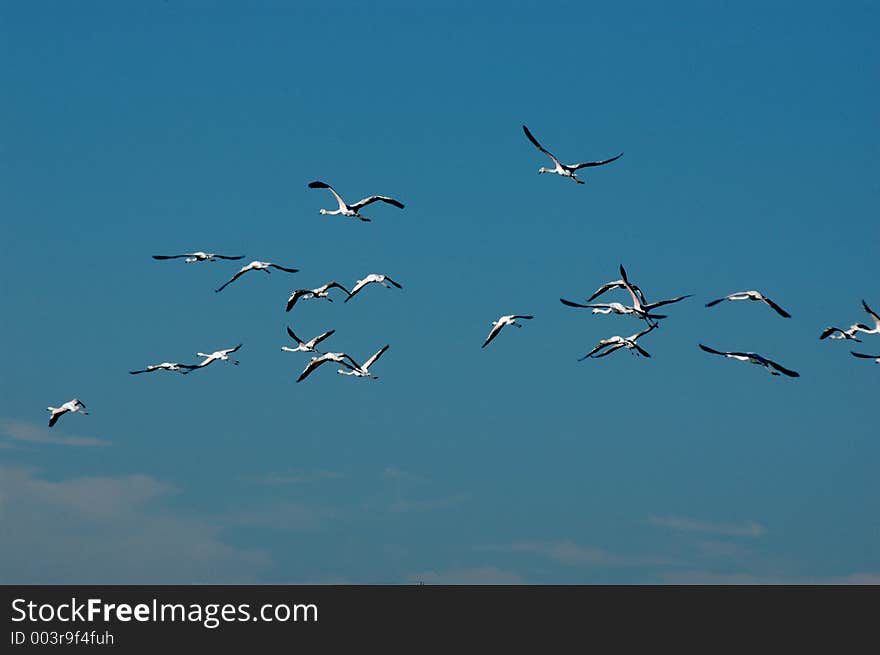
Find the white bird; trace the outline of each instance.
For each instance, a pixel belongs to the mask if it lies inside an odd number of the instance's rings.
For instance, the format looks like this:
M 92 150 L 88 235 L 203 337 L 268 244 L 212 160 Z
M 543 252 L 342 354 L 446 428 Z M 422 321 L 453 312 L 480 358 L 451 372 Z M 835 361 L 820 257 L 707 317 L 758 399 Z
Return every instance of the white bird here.
M 185 258 L 185 263 L 190 263 L 208 261 L 216 261 L 217 259 L 230 260 L 238 260 L 243 259 L 244 256 L 226 256 L 213 253 L 209 253 L 199 251 L 195 252 L 175 255 L 153 255 L 153 258 L 157 260 L 167 260 L 172 259 Z
M 227 361 L 234 365 L 238 365 L 240 361 L 230 359 L 229 355 L 239 350 L 243 344 L 239 344 L 232 348 L 224 349 L 208 353 L 198 352 L 196 355 L 205 359 L 199 364 L 193 367 L 193 369 L 206 367 L 215 361 Z
M 624 287 L 629 291 L 633 303 L 632 308 L 635 314 L 644 319 L 651 325 L 654 318 L 650 315 L 650 311 L 658 307 L 670 304 L 676 303 L 687 298 L 692 297 L 693 293 L 673 298 L 651 303 L 644 303 L 641 298 L 641 292 L 636 293 L 635 288 L 629 283 L 627 275 L 623 265 L 621 264 L 619 269 Z
M 606 356 L 613 352 L 622 348 L 633 350 L 637 353 L 649 358 L 652 356 L 635 342 L 640 338 L 657 327 L 656 325 L 652 325 L 645 329 L 627 337 L 622 337 L 618 335 L 601 340 L 597 346 L 593 348 L 590 352 L 583 356 L 578 361 L 593 357 L 598 358 Z M 595 354 L 604 349 L 608 349 L 600 354 Z
M 760 293 L 760 292 L 753 290 L 746 291 L 733 293 L 721 298 L 706 303 L 706 307 L 711 307 L 725 301 L 732 301 L 747 300 L 763 302 L 769 306 L 781 316 L 789 319 L 791 315 L 770 299 Z
M 527 137 L 536 147 L 553 161 L 555 168 L 546 168 L 542 167 L 538 170 L 539 174 L 548 173 L 554 173 L 571 179 L 580 185 L 585 183 L 576 177 L 575 171 L 582 168 L 599 166 L 612 162 L 621 157 L 623 153 L 609 159 L 591 162 L 586 162 L 569 165 L 563 164 L 551 153 L 543 147 L 539 143 L 530 132 L 524 124 L 523 129 Z
M 608 291 L 619 288 L 626 288 L 626 283 L 623 279 L 617 280 L 606 283 L 601 286 L 587 300 L 587 302 L 591 302 Z M 630 284 L 631 288 L 639 295 L 640 300 L 643 304 L 647 302 L 643 293 L 639 287 L 634 284 Z
M 316 345 L 333 334 L 334 334 L 335 330 L 330 330 L 321 334 L 306 342 L 304 342 L 294 333 L 290 327 L 287 327 L 287 332 L 289 335 L 297 344 L 297 348 L 291 348 L 287 346 L 282 346 L 281 349 L 288 352 L 320 352 L 316 350 Z
M 857 324 L 859 327 L 859 331 L 868 334 L 880 334 L 880 316 L 870 308 L 864 300 L 861 301 L 864 309 L 869 315 L 871 317 L 875 324 L 874 328 L 870 328 L 862 324 Z
M 78 399 L 74 398 L 58 407 L 47 407 L 47 411 L 52 412 L 47 425 L 51 428 L 58 421 L 59 417 L 66 413 L 71 412 L 79 413 L 85 415 L 89 414 L 85 409 L 85 404 Z
M 339 288 L 348 295 L 350 295 L 349 291 L 343 286 L 336 281 L 332 281 L 314 289 L 298 289 L 293 291 L 290 296 L 285 310 L 289 312 L 299 299 L 316 299 L 320 298 L 332 302 L 332 298 L 329 295 L 329 289 L 336 287 Z
M 220 292 L 227 286 L 249 271 L 254 270 L 264 270 L 267 274 L 271 273 L 270 268 L 274 268 L 280 270 L 291 273 L 296 273 L 300 269 L 288 268 L 269 262 L 264 262 L 255 260 L 244 266 L 229 280 L 216 290 L 216 292 Z
M 870 355 L 862 353 L 858 353 L 851 350 L 851 354 L 855 357 L 860 358 L 873 359 L 875 363 L 880 364 L 880 355 Z
M 313 371 L 326 362 L 331 361 L 342 364 L 347 367 L 353 368 L 358 368 L 357 364 L 351 357 L 344 353 L 338 353 L 328 352 L 316 357 L 312 357 L 307 365 L 296 381 L 300 382 L 310 375 Z
M 177 363 L 175 362 L 163 362 L 156 365 L 149 365 L 141 370 L 128 371 L 133 375 L 138 374 L 152 372 L 159 370 L 165 370 L 178 372 L 184 375 L 197 366 Z
M 583 304 L 561 298 L 560 301 L 565 305 L 578 308 L 592 308 L 592 314 L 604 314 L 633 315 L 646 320 L 654 320 L 667 318 L 667 315 L 662 315 L 643 312 L 638 312 L 634 307 L 626 306 L 619 302 L 603 303 L 592 303 Z
M 387 276 L 382 274 L 368 274 L 365 278 L 358 280 L 350 293 L 344 302 L 348 302 L 350 300 L 368 284 L 373 283 L 379 283 L 387 288 L 391 288 L 393 286 L 399 289 L 403 289 L 401 285 Z
M 780 375 L 780 373 L 790 377 L 799 377 L 799 373 L 784 367 L 779 364 L 756 353 L 744 352 L 724 352 L 713 349 L 699 343 L 699 347 L 705 352 L 755 364 L 762 366 L 768 370 L 773 375 Z
M 335 210 L 320 209 L 319 213 L 323 215 L 342 215 L 348 217 L 354 217 L 366 222 L 372 220 L 359 214 L 360 209 L 376 201 L 381 201 L 402 209 L 405 208 L 403 204 L 397 200 L 391 197 L 375 195 L 364 198 L 353 204 L 348 205 L 336 191 L 333 187 L 326 183 L 321 181 L 314 181 L 308 184 L 308 188 L 321 188 L 330 190 L 334 196 L 338 203 L 339 207 Z
M 837 327 L 829 326 L 820 334 L 819 339 L 822 340 L 828 338 L 835 340 L 853 340 L 857 342 L 861 342 L 861 340 L 855 336 L 861 329 L 864 325 L 857 323 L 852 325 L 846 330 Z
M 515 321 L 518 319 L 533 319 L 533 315 L 503 315 L 498 320 L 491 323 L 492 327 L 486 339 L 480 348 L 485 348 L 500 332 L 506 325 L 512 325 L 519 328 L 523 326 Z
M 368 377 L 372 379 L 378 379 L 378 376 L 372 374 L 369 370 L 370 368 L 389 347 L 389 345 L 385 345 L 367 360 L 364 364 L 359 366 L 356 368 L 350 368 L 350 370 L 339 369 L 337 373 L 344 375 L 348 375 L 358 377 Z

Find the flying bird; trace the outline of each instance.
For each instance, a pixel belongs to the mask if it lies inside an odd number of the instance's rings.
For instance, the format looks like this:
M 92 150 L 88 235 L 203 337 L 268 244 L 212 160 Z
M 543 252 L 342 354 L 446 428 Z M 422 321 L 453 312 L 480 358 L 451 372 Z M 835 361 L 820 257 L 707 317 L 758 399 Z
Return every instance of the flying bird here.
M 880 364 L 880 355 L 872 355 L 850 351 L 853 356 L 858 358 L 873 359 L 875 363 Z
M 864 300 L 861 301 L 864 309 L 872 319 L 875 324 L 874 328 L 869 328 L 862 324 L 857 324 L 860 331 L 866 334 L 880 334 L 880 316 L 870 308 Z
M 587 300 L 587 302 L 591 302 L 608 291 L 619 288 L 626 288 L 626 282 L 622 280 L 617 280 L 606 283 L 599 287 Z M 647 302 L 643 293 L 639 287 L 634 284 L 630 284 L 630 287 L 639 295 L 640 301 L 643 304 Z
M 271 273 L 270 268 L 274 268 L 283 271 L 291 273 L 296 273 L 300 269 L 289 268 L 268 262 L 257 261 L 255 260 L 244 266 L 229 280 L 220 287 L 214 291 L 219 292 L 221 291 L 230 284 L 246 273 L 252 270 L 264 270 L 267 274 Z
M 349 291 L 343 286 L 335 281 L 332 281 L 314 289 L 297 289 L 292 292 L 287 302 L 286 311 L 290 311 L 299 299 L 315 299 L 320 298 L 332 302 L 333 300 L 329 295 L 329 289 L 334 288 L 338 288 L 345 292 L 347 297 L 350 295 Z
M 491 323 L 492 327 L 486 339 L 480 348 L 485 348 L 500 332 L 506 325 L 512 325 L 519 328 L 523 326 L 515 321 L 519 319 L 533 319 L 533 315 L 503 315 L 498 320 Z
M 822 340 L 829 338 L 835 340 L 853 340 L 857 342 L 862 342 L 859 338 L 855 336 L 859 331 L 863 331 L 859 328 L 866 328 L 868 327 L 858 323 L 851 325 L 847 330 L 836 327 L 829 326 L 820 334 L 819 339 Z
M 152 372 L 160 370 L 165 370 L 178 372 L 184 375 L 198 366 L 182 364 L 174 362 L 163 362 L 156 365 L 149 365 L 145 368 L 141 370 L 128 371 L 133 375 Z
M 292 330 L 290 327 L 287 327 L 287 333 L 297 344 L 297 348 L 291 348 L 287 346 L 282 346 L 281 349 L 288 352 L 320 352 L 316 350 L 316 345 L 333 334 L 334 334 L 335 330 L 330 330 L 323 333 L 306 342 L 302 341 Z
M 523 125 L 523 131 L 528 138 L 536 147 L 553 161 L 555 168 L 548 168 L 542 167 L 538 170 L 539 174 L 548 173 L 554 173 L 571 179 L 580 185 L 585 183 L 576 177 L 575 172 L 581 168 L 600 166 L 614 161 L 621 157 L 623 152 L 609 159 L 591 162 L 586 162 L 568 165 L 562 163 L 551 153 L 543 147 L 540 144 L 531 133 L 527 127 Z
M 656 325 L 652 325 L 645 329 L 627 337 L 622 337 L 618 335 L 601 340 L 598 345 L 577 361 L 581 361 L 593 357 L 598 358 L 606 356 L 622 348 L 628 349 L 635 353 L 649 358 L 652 356 L 638 344 L 637 340 L 657 327 Z M 600 354 L 595 354 L 604 349 L 606 349 Z
M 747 300 L 763 302 L 770 307 L 780 315 L 785 318 L 790 318 L 791 315 L 770 299 L 760 293 L 760 292 L 753 290 L 733 293 L 721 298 L 706 303 L 706 307 L 711 307 L 725 301 L 732 301 Z
M 53 427 L 61 416 L 66 413 L 71 412 L 87 415 L 88 413 L 85 409 L 85 404 L 78 399 L 75 398 L 66 402 L 59 407 L 47 407 L 47 411 L 51 412 L 48 424 L 49 428 Z
M 626 306 L 619 302 L 603 303 L 590 303 L 584 304 L 560 298 L 560 302 L 568 306 L 578 308 L 591 308 L 593 314 L 603 314 L 634 315 L 640 318 L 655 320 L 666 318 L 668 317 L 665 315 L 637 312 L 634 307 Z
M 153 255 L 153 258 L 157 260 L 167 260 L 172 259 L 185 258 L 185 263 L 190 263 L 208 261 L 215 261 L 219 259 L 228 260 L 238 260 L 243 259 L 244 256 L 226 256 L 213 253 L 208 253 L 199 251 L 197 252 L 187 253 L 175 255 Z
M 232 348 L 218 350 L 211 353 L 198 352 L 196 355 L 205 359 L 199 364 L 192 367 L 194 369 L 206 367 L 215 361 L 227 361 L 234 365 L 238 365 L 240 361 L 230 359 L 229 355 L 239 350 L 243 344 L 239 344 Z
M 783 374 L 790 377 L 799 377 L 799 373 L 786 368 L 775 362 L 756 353 L 744 352 L 725 352 L 716 350 L 699 343 L 699 347 L 705 352 L 755 364 L 762 366 L 768 370 L 773 375 L 778 375 Z
M 359 212 L 362 208 L 377 201 L 385 202 L 401 209 L 405 206 L 396 199 L 390 197 L 375 195 L 364 198 L 353 204 L 348 205 L 336 191 L 333 187 L 326 183 L 321 181 L 314 181 L 308 184 L 308 188 L 319 189 L 329 189 L 339 204 L 338 209 L 334 210 L 320 209 L 319 213 L 323 215 L 342 215 L 348 217 L 354 217 L 366 222 L 372 220 L 361 215 Z
M 627 275 L 622 263 L 619 268 L 623 285 L 630 294 L 633 302 L 632 308 L 637 316 L 644 319 L 650 326 L 656 317 L 650 315 L 651 311 L 658 307 L 679 302 L 687 298 L 692 297 L 693 293 L 673 298 L 651 303 L 643 303 L 641 297 L 641 292 L 636 293 L 634 286 L 629 283 Z
M 379 283 L 388 288 L 395 287 L 402 290 L 402 286 L 387 276 L 382 274 L 368 274 L 365 278 L 358 280 L 350 293 L 344 302 L 348 302 L 368 284 L 373 283 Z
M 313 371 L 326 362 L 332 361 L 353 369 L 358 367 L 357 363 L 349 356 L 344 353 L 338 353 L 328 352 L 316 357 L 312 357 L 307 365 L 296 381 L 300 382 L 307 378 Z
M 344 375 L 359 377 L 367 377 L 373 379 L 378 379 L 378 376 L 374 375 L 369 371 L 370 367 L 374 364 L 389 347 L 389 345 L 385 345 L 367 360 L 364 364 L 359 366 L 356 368 L 350 368 L 350 370 L 339 369 L 337 373 Z

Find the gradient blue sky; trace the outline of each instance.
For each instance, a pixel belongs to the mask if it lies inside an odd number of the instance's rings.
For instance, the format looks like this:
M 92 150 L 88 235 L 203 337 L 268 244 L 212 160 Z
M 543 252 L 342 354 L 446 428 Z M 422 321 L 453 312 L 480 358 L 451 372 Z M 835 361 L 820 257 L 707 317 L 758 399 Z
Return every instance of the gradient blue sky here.
M 880 581 L 878 365 L 849 356 L 850 343 L 817 341 L 823 327 L 865 320 L 861 298 L 879 308 L 878 17 L 875 3 L 534 2 L 473 3 L 198 3 L 170 2 L 4 3 L 0 11 L 0 174 L 3 373 L 0 386 L 0 582 L 494 582 L 575 583 Z M 599 339 L 640 329 L 635 318 L 592 315 L 560 305 L 558 297 L 585 298 L 622 264 L 652 299 L 693 292 L 643 344 L 654 356 L 576 360 Z M 307 356 L 280 352 L 286 323 L 306 338 L 335 327 L 329 346 L 362 359 L 388 342 L 374 382 L 337 376 L 328 366 L 296 385 Z M 212 292 L 239 264 L 156 262 L 149 255 L 192 250 L 239 254 L 301 268 L 300 274 L 249 274 L 219 294 Z M 402 292 L 373 286 L 349 303 L 304 303 L 285 315 L 287 293 L 334 279 L 350 284 L 368 272 L 384 272 L 404 284 Z M 398 197 L 407 209 L 373 205 L 370 224 L 317 214 L 332 198 L 305 185 L 314 178 L 328 181 L 350 200 L 377 192 Z M 128 375 L 127 370 L 241 342 L 240 367 L 216 364 L 194 375 Z M 522 136 L 523 123 L 565 161 L 625 156 L 587 174 L 585 186 L 535 172 L 549 162 Z M 759 351 L 802 373 L 795 381 L 701 353 L 699 341 L 722 349 Z M 794 315 L 787 321 L 755 302 L 703 307 L 714 296 L 758 287 Z M 492 320 L 505 313 L 532 313 L 536 319 L 479 350 Z M 44 408 L 75 396 L 88 403 L 90 416 L 65 416 L 50 433 Z M 880 336 L 869 336 L 859 349 L 880 354 Z

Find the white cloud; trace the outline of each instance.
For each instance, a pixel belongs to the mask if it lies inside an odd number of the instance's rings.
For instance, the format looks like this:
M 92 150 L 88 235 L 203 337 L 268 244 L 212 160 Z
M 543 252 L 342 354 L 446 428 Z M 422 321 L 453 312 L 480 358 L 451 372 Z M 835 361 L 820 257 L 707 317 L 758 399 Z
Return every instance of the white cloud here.
M 326 480 L 330 480 L 343 479 L 345 475 L 338 472 L 322 470 L 318 470 L 310 473 L 283 473 L 271 472 L 257 476 L 242 478 L 246 481 L 271 486 L 279 486 L 310 483 Z
M 393 512 L 401 512 L 422 511 L 452 507 L 460 504 L 466 501 L 470 496 L 462 494 L 445 498 L 424 500 L 414 500 L 398 499 L 390 504 L 389 510 Z
M 46 426 L 39 426 L 32 423 L 10 419 L 0 419 L 0 434 L 17 441 L 85 447 L 105 446 L 111 443 L 94 437 L 67 435 L 55 428 L 51 429 Z
M 623 562 L 621 558 L 599 548 L 580 546 L 569 540 L 565 540 L 557 542 L 521 542 L 510 544 L 478 547 L 477 550 L 487 551 L 537 554 L 557 562 L 569 565 L 598 564 L 619 564 Z
M 270 562 L 263 551 L 238 549 L 224 542 L 220 536 L 222 525 L 199 517 L 187 515 L 168 506 L 168 497 L 176 492 L 174 486 L 146 475 L 71 478 L 53 481 L 32 470 L 16 468 L 0 468 L 0 522 L 5 527 L 0 547 L 0 581 L 9 584 L 94 584 L 227 583 L 252 582 Z
M 738 525 L 734 524 L 714 523 L 699 520 L 687 517 L 675 516 L 655 517 L 647 519 L 650 524 L 686 532 L 694 532 L 732 536 L 738 536 L 759 537 L 766 533 L 766 527 L 754 521 Z

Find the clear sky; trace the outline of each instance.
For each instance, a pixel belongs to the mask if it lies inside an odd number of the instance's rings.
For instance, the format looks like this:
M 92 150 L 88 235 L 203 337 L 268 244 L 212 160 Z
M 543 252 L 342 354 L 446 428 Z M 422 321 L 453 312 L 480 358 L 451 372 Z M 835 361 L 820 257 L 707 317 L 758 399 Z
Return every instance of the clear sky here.
M 4 3 L 0 11 L 0 191 L 3 366 L 0 385 L 0 582 L 294 583 L 521 582 L 531 583 L 880 582 L 880 438 L 876 418 L 880 365 L 850 357 L 851 342 L 817 340 L 824 326 L 866 321 L 861 299 L 880 309 L 878 9 L 875 3 L 533 2 L 219 3 L 169 2 Z M 653 356 L 576 361 L 601 338 L 640 330 L 639 320 L 563 307 L 558 298 L 582 299 L 616 276 L 620 263 L 653 300 L 692 292 L 642 344 Z M 281 352 L 287 324 L 305 338 L 336 329 L 326 346 L 362 359 L 389 343 L 373 381 L 341 377 L 330 364 L 297 385 L 308 355 Z M 349 286 L 369 272 L 387 273 L 405 288 L 370 286 L 349 303 L 302 302 L 285 314 L 289 291 L 337 280 Z M 154 262 L 150 255 L 208 250 L 297 267 L 299 274 L 252 272 L 216 294 L 241 263 Z M 375 193 L 398 197 L 407 207 L 369 206 L 371 224 L 317 213 L 334 205 L 330 193 L 305 186 L 314 179 L 326 180 L 351 201 Z M 550 162 L 525 139 L 522 123 L 566 162 L 624 156 L 610 165 L 586 171 L 584 186 L 536 171 Z M 220 362 L 191 375 L 127 373 L 151 363 L 181 361 L 242 342 L 239 367 Z M 801 373 L 800 379 L 772 377 L 759 367 L 703 354 L 699 342 L 724 350 L 755 350 Z M 759 289 L 793 314 L 784 320 L 760 303 L 726 303 L 706 310 L 705 301 L 743 289 Z M 481 351 L 491 321 L 507 313 L 535 314 L 522 329 L 509 328 Z M 50 432 L 44 407 L 82 398 L 91 414 L 64 416 Z M 872 335 L 857 350 L 880 354 L 880 336 Z

